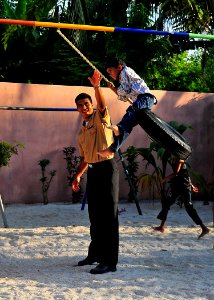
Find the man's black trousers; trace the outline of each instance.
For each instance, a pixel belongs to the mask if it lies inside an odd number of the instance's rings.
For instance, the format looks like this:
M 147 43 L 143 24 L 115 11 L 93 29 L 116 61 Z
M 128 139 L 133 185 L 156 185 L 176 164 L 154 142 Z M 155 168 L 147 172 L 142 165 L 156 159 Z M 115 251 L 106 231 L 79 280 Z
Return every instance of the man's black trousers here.
M 119 187 L 119 173 L 115 159 L 110 159 L 102 162 L 91 164 L 89 166 L 87 174 L 87 185 L 86 190 L 90 223 L 90 228 L 91 242 L 89 247 L 88 256 L 92 261 L 96 261 L 105 265 L 115 267 L 118 261 L 119 236 L 118 211 Z

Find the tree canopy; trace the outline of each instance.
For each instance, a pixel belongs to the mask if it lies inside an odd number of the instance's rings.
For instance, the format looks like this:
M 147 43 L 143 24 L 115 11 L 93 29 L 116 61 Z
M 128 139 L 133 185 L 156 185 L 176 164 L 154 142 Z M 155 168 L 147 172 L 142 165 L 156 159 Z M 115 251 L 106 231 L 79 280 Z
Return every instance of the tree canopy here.
M 213 41 L 197 39 L 186 39 L 171 35 L 167 36 L 115 32 L 114 33 L 76 30 L 61 30 L 95 66 L 103 72 L 104 63 L 107 56 L 116 55 L 124 59 L 129 66 L 136 70 L 139 75 L 143 77 L 152 89 L 180 90 L 189 91 L 202 91 L 213 92 Z M 168 0 L 162 1 L 154 0 L 150 1 L 144 0 L 54 0 L 0 0 L 0 8 L 1 18 L 31 20 L 119 27 L 127 27 L 160 30 L 172 30 L 199 33 L 212 34 L 214 27 L 213 21 L 214 7 L 212 0 L 202 1 L 191 0 L 185 1 Z M 51 28 L 8 25 L 0 25 L 0 54 L 1 58 L 0 69 L 0 81 L 51 84 L 74 85 L 88 85 L 87 77 L 92 72 L 91 68 L 57 33 L 55 29 Z M 189 49 L 195 50 L 195 59 L 191 58 L 188 53 Z M 182 75 L 179 82 L 174 74 L 180 71 Z M 190 83 L 190 78 L 195 82 Z M 180 70 L 175 71 L 175 67 Z

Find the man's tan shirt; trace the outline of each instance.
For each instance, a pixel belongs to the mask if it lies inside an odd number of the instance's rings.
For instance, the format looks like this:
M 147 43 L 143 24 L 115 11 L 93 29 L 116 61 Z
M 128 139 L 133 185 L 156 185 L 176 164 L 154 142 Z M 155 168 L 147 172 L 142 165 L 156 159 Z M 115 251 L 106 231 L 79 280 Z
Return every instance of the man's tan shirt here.
M 95 110 L 93 114 L 87 123 L 83 125 L 79 133 L 78 140 L 78 144 L 79 148 L 80 156 L 84 157 L 84 161 L 88 163 L 95 163 L 110 159 L 114 157 L 114 154 L 105 158 L 97 154 L 97 152 L 103 150 L 107 148 L 112 144 L 114 140 L 113 138 L 113 134 L 112 130 L 107 128 L 111 123 L 110 116 L 107 107 L 105 111 L 102 115 L 99 110 Z

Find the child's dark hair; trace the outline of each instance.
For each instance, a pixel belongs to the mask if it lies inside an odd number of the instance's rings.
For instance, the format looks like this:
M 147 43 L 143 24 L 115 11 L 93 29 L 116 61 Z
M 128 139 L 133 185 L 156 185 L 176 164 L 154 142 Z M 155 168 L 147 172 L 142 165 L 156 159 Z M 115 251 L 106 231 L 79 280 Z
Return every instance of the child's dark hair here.
M 115 57 L 110 57 L 106 59 L 105 65 L 105 69 L 113 67 L 113 68 L 117 68 L 119 66 L 117 65 L 122 65 L 123 68 L 124 66 L 125 68 L 126 64 L 122 59 Z
M 90 95 L 86 93 L 80 93 L 75 99 L 75 101 L 76 105 L 79 100 L 84 100 L 82 99 L 88 98 L 92 104 L 92 99 Z

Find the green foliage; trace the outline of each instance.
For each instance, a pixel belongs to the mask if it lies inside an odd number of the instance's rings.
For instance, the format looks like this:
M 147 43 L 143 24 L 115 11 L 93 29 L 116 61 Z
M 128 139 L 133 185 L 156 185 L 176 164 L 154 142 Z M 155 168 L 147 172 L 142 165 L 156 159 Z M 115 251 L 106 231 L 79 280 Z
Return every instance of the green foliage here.
M 14 145 L 11 144 L 5 141 L 0 141 L 0 167 L 7 166 L 9 165 L 12 155 L 18 155 L 19 148 L 20 149 L 24 148 L 24 145 L 19 143 Z
M 203 74 L 202 78 L 204 87 L 207 87 L 207 91 L 210 92 L 214 92 L 214 57 L 213 59 L 214 52 L 214 47 L 206 49 L 205 48 L 202 54 L 202 62 L 201 62 Z
M 138 183 L 140 187 L 141 191 L 147 190 L 153 200 L 158 198 L 162 195 L 161 194 L 162 191 L 160 182 L 162 178 L 162 173 L 160 168 L 159 167 L 155 169 L 154 170 L 154 171 L 150 173 L 146 172 L 141 173 L 138 178 Z
M 130 177 L 136 192 L 137 193 L 139 186 L 141 191 L 145 188 L 152 194 L 152 191 L 154 191 L 154 183 L 156 180 L 156 176 L 159 172 L 159 168 L 157 167 L 155 159 L 150 149 L 148 148 L 136 148 L 133 146 L 129 146 L 131 147 L 128 147 L 125 153 L 123 153 L 124 156 L 128 162 L 128 164 L 127 168 L 129 172 Z M 140 163 L 140 162 L 135 160 L 140 156 L 142 156 L 143 160 L 147 161 L 146 167 L 151 164 L 154 167 L 155 171 L 151 174 L 146 173 L 142 173 L 139 175 L 137 175 L 139 169 Z M 133 198 L 132 196 L 132 192 L 130 190 L 129 196 L 129 200 Z
M 14 19 L 26 19 L 26 8 L 27 4 L 26 0 L 20 0 L 18 1 L 16 6 L 14 8 L 13 4 L 8 1 L 5 0 L 4 3 L 5 15 L 6 13 L 7 18 Z M 9 39 L 11 39 L 15 33 L 19 33 L 23 30 L 20 27 L 20 26 L 15 25 L 17 26 L 9 26 L 8 29 L 4 32 L 2 40 L 4 47 L 5 51 L 6 50 L 8 43 Z
M 65 159 L 67 164 L 66 168 L 68 173 L 67 179 L 69 187 L 70 186 L 71 186 L 78 167 L 80 163 L 80 156 L 77 156 L 76 153 L 76 148 L 71 146 L 67 147 L 64 147 L 63 149 L 64 159 Z M 72 192 L 72 202 L 74 203 L 78 203 L 82 201 L 83 194 L 82 189 L 82 181 L 80 184 L 80 188 L 78 192 Z
M 203 73 L 201 65 L 201 52 L 193 54 L 195 55 L 191 55 L 186 51 L 180 54 L 174 54 L 172 58 L 169 59 L 164 67 L 160 69 L 156 64 L 153 68 L 154 72 L 153 76 L 155 77 L 156 81 L 156 88 L 158 89 L 178 91 L 202 91 L 207 93 L 208 89 L 203 83 Z
M 158 196 L 160 196 L 161 192 L 161 184 L 160 182 L 163 176 L 163 173 L 160 167 L 157 165 L 155 156 L 153 152 L 154 148 L 153 146 L 154 142 L 152 142 L 149 148 L 136 148 L 132 146 L 128 147 L 125 153 L 124 152 L 124 157 L 130 158 L 129 157 L 129 156 L 133 157 L 136 159 L 139 157 L 143 157 L 143 161 L 147 162 L 146 163 L 145 168 L 146 171 L 149 166 L 152 166 L 153 171 L 145 172 L 143 172 L 138 175 L 135 173 L 137 172 L 139 168 L 139 163 L 137 164 L 138 168 L 134 170 L 134 174 L 130 173 L 132 178 L 135 178 L 135 185 L 139 188 L 141 192 L 142 191 L 146 188 L 149 192 L 152 198 L 156 198 L 155 191 L 156 188 L 158 193 L 157 197 Z M 131 165 L 134 162 L 130 161 L 129 160 L 128 167 L 131 171 L 132 169 Z
M 38 162 L 38 165 L 40 165 L 42 174 L 42 178 L 41 176 L 40 180 L 42 184 L 42 190 L 43 200 L 43 204 L 46 205 L 48 204 L 48 190 L 50 186 L 50 184 L 53 178 L 56 174 L 56 170 L 54 170 L 50 171 L 50 175 L 49 179 L 46 175 L 46 167 L 50 164 L 50 160 L 46 159 L 43 159 Z
M 191 0 L 185 1 L 187 0 L 173 0 L 175 1 L 168 0 L 160 1 L 160 9 L 165 19 L 169 20 L 173 29 L 176 30 L 194 32 L 199 32 L 210 31 L 213 25 L 213 15 L 214 11 L 213 2 L 209 0 L 203 0 L 199 1 Z
M 125 60 L 148 84 L 153 89 L 209 92 L 213 92 L 213 64 L 214 64 L 212 51 L 207 49 L 206 45 L 200 41 L 202 48 L 207 50 L 205 61 L 203 56 L 197 61 L 192 60 L 187 63 L 183 57 L 172 57 L 176 52 L 184 50 L 188 43 L 190 49 L 195 48 L 195 41 L 183 39 L 177 36 L 164 36 L 118 32 L 112 33 L 78 30 L 62 30 L 65 34 L 102 73 L 105 57 L 116 54 Z M 197 4 L 193 1 L 176 1 L 172 2 L 168 1 L 135 1 L 130 0 L 122 1 L 107 0 L 97 1 L 90 0 L 86 1 L 44 0 L 23 0 L 13 1 L 1 0 L 0 5 L 0 11 L 3 18 L 58 22 L 67 23 L 101 25 L 112 27 L 128 27 L 159 30 L 164 30 L 168 25 L 182 28 L 182 31 L 193 32 L 198 30 L 211 32 L 214 27 L 212 15 L 208 12 L 214 10 L 209 1 L 201 1 Z M 0 46 L 1 65 L 0 72 L 0 80 L 12 82 L 71 85 L 89 85 L 87 78 L 92 71 L 90 67 L 62 40 L 53 28 L 7 25 L 2 25 L 0 29 L 0 38 L 2 42 Z

